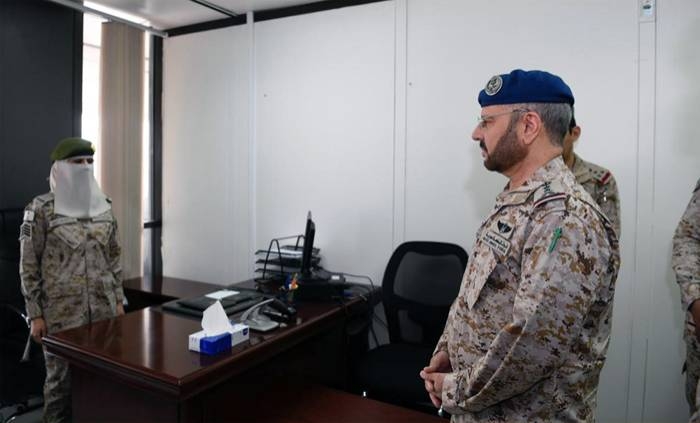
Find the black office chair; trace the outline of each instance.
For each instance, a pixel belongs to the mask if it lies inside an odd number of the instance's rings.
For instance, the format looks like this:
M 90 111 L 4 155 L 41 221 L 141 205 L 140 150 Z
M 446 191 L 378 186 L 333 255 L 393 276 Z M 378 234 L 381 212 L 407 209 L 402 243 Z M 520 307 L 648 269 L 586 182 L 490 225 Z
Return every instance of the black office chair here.
M 386 314 L 390 343 L 370 350 L 353 368 L 353 388 L 371 398 L 435 414 L 435 409 L 430 402 L 418 373 L 428 363 L 445 324 L 450 307 L 457 295 L 468 258 L 467 253 L 460 246 L 448 243 L 412 241 L 402 244 L 393 253 L 386 268 L 382 284 L 382 302 Z
M 20 256 L 18 239 L 23 210 L 19 210 L 0 210 L 0 422 L 11 421 L 15 422 L 36 420 L 40 422 L 41 414 L 39 409 L 43 403 L 43 385 L 45 377 L 44 357 L 40 346 L 32 343 L 28 360 L 22 361 L 29 332 L 29 326 L 25 316 L 24 299 L 20 290 L 19 260 Z

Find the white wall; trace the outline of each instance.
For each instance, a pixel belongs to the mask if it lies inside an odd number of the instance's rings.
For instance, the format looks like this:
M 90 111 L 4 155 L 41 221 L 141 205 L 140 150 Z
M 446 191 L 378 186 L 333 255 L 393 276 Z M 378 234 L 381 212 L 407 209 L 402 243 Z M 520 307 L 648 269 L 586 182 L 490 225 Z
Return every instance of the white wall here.
M 164 108 L 164 265 L 166 275 L 224 283 L 252 276 L 252 249 L 266 247 L 270 237 L 301 233 L 307 209 L 314 211 L 318 241 L 327 268 L 369 274 L 378 282 L 391 250 L 404 239 L 446 240 L 470 248 L 478 225 L 506 180 L 483 169 L 479 151 L 469 137 L 479 110 L 475 97 L 490 76 L 517 67 L 546 69 L 563 76 L 576 95 L 576 114 L 584 132 L 576 148 L 583 157 L 612 169 L 620 185 L 622 208 L 622 266 L 616 293 L 612 341 L 600 385 L 598 417 L 600 422 L 643 421 L 679 422 L 688 420 L 680 373 L 683 357 L 678 291 L 669 267 L 670 239 L 698 175 L 698 112 L 700 61 L 700 4 L 695 0 L 658 0 L 658 19 L 640 23 L 637 0 L 531 1 L 500 0 L 393 0 L 167 39 L 165 46 Z
M 325 268 L 369 275 L 378 282 L 392 249 L 393 186 L 394 46 L 394 5 L 390 1 L 363 6 L 265 21 L 255 25 L 256 94 L 255 99 L 256 121 L 256 246 L 266 249 L 271 237 L 303 233 L 307 210 L 312 211 L 316 225 L 315 245 L 321 248 Z
M 658 18 L 656 28 L 656 67 L 655 84 L 656 88 L 654 145 L 652 160 L 647 161 L 646 170 L 654 175 L 652 187 L 647 187 L 654 195 L 650 222 L 651 238 L 646 240 L 651 247 L 650 267 L 651 281 L 645 303 L 639 304 L 635 320 L 646 323 L 648 330 L 647 380 L 644 401 L 644 417 L 646 421 L 683 421 L 687 415 L 687 406 L 676 398 L 684 396 L 684 379 L 679 375 L 684 358 L 684 344 L 681 339 L 683 327 L 683 315 L 680 309 L 679 292 L 670 267 L 671 241 L 676 225 L 688 202 L 696 182 L 700 176 L 700 107 L 700 84 L 697 79 L 700 74 L 700 3 L 693 0 L 658 0 Z
M 248 278 L 251 246 L 249 238 L 249 193 L 250 189 L 248 140 L 249 134 L 249 98 L 250 86 L 249 27 L 239 26 L 168 39 L 164 44 L 163 110 L 163 271 L 166 275 L 215 283 L 228 284 Z

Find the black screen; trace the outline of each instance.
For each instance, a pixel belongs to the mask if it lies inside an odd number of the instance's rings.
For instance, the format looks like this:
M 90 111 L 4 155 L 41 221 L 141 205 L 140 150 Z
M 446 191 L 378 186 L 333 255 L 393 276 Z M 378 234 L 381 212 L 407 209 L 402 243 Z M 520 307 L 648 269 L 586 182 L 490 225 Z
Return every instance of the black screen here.
M 301 272 L 302 277 L 310 277 L 312 272 L 311 271 L 311 267 L 313 251 L 313 245 L 315 233 L 315 225 L 312 219 L 310 210 L 308 213 L 304 237 L 304 241 L 302 257 Z

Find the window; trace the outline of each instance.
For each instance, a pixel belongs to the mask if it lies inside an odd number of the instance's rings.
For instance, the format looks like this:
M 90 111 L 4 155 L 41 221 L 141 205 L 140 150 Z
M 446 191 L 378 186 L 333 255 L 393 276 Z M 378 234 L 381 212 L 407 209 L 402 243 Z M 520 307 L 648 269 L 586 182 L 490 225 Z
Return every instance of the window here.
M 100 111 L 100 60 L 102 23 L 106 21 L 104 18 L 84 13 L 83 20 L 83 63 L 81 136 L 93 142 L 96 148 L 94 167 L 95 176 L 99 184 L 102 185 L 101 166 L 101 153 L 100 124 L 101 120 Z M 150 219 L 151 214 L 151 161 L 150 84 L 150 51 L 151 37 L 145 33 L 144 40 L 145 45 L 143 114 L 142 137 L 142 207 L 141 214 L 143 219 Z M 144 24 L 143 20 L 126 16 L 122 13 L 110 9 L 105 11 L 113 15 L 126 18 Z M 143 241 L 142 235 L 142 257 L 148 247 Z M 90 4 L 92 8 L 98 9 L 98 5 Z

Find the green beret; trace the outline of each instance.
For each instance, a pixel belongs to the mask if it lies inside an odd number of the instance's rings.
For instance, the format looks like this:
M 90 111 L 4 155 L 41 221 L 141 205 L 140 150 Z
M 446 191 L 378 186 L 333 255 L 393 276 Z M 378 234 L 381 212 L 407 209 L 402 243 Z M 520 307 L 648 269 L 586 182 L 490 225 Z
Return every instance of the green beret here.
M 81 138 L 65 138 L 59 142 L 55 148 L 51 153 L 50 158 L 53 161 L 64 160 L 72 157 L 81 156 L 94 156 L 95 150 L 91 142 Z

